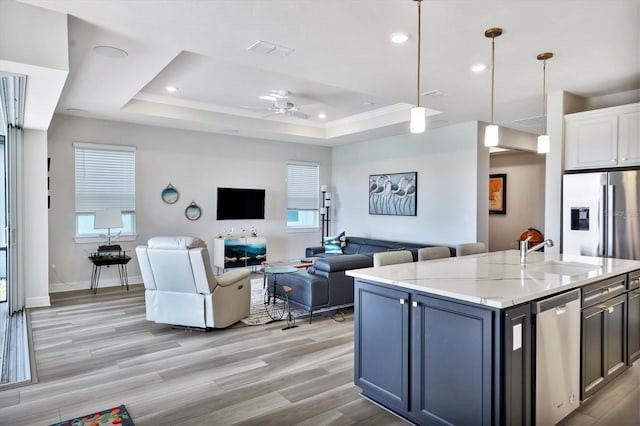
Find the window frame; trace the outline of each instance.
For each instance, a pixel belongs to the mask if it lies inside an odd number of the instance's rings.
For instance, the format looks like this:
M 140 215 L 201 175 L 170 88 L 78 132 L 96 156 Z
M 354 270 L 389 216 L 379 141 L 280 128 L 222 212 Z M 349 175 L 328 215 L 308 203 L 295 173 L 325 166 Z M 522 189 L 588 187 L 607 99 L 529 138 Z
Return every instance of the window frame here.
M 317 232 L 320 228 L 320 194 L 319 190 L 320 172 L 320 163 L 314 162 L 289 160 L 287 163 L 287 197 L 286 216 L 287 220 L 286 225 L 287 232 L 295 233 L 298 232 Z M 290 174 L 290 166 L 297 166 L 314 167 L 315 170 L 314 182 L 308 183 L 309 189 L 312 188 L 315 194 L 314 199 L 315 208 L 303 209 L 290 208 L 291 201 L 289 184 Z M 290 211 L 305 212 L 312 212 L 313 216 L 313 224 L 307 224 L 295 226 L 290 224 L 288 217 Z
M 135 182 L 136 162 L 135 153 L 138 149 L 133 146 L 110 144 L 103 144 L 79 142 L 73 142 L 74 156 L 74 236 L 73 238 L 76 243 L 104 243 L 108 232 L 107 230 L 100 230 L 101 232 L 92 227 L 93 232 L 79 233 L 80 217 L 93 217 L 96 212 L 78 211 L 77 202 L 77 190 L 76 186 L 78 170 L 76 164 L 77 148 L 83 149 L 109 151 L 133 152 L 133 205 L 133 209 L 122 208 L 123 221 L 126 225 L 130 220 L 131 226 L 130 231 L 120 233 L 117 238 L 117 241 L 134 241 L 137 237 L 136 211 L 135 204 L 135 193 L 136 189 Z M 111 235 L 117 234 L 120 231 L 112 229 Z

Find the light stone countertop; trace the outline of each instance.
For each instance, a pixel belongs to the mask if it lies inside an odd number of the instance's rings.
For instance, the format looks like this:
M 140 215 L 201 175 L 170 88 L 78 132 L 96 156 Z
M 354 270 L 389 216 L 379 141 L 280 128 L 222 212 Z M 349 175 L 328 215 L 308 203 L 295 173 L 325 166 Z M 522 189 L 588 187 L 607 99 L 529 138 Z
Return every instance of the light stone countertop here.
M 509 250 L 475 255 L 352 270 L 345 272 L 350 276 L 403 289 L 410 289 L 498 308 L 506 308 L 548 296 L 618 275 L 640 269 L 640 261 L 570 255 L 556 255 L 534 252 L 529 254 L 526 267 L 520 265 L 519 250 Z

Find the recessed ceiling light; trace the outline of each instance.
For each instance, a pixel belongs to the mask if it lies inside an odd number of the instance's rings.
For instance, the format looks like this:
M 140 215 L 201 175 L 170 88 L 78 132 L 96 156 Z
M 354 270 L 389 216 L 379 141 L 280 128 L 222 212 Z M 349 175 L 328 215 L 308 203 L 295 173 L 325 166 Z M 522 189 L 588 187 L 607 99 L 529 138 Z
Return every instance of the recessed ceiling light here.
M 482 64 L 476 64 L 472 66 L 471 69 L 473 72 L 478 73 L 482 72 L 486 69 L 486 65 Z
M 320 119 L 326 119 L 327 116 L 326 113 L 319 113 L 317 117 Z
M 166 86 L 165 89 L 169 92 L 177 92 L 178 90 L 178 88 L 174 86 Z
M 100 45 L 94 47 L 93 50 L 96 54 L 107 57 L 112 58 L 124 58 L 128 56 L 128 53 L 124 50 L 116 47 L 110 46 Z
M 390 35 L 390 38 L 393 43 L 400 44 L 404 43 L 408 40 L 409 36 L 409 35 L 405 33 L 398 32 Z

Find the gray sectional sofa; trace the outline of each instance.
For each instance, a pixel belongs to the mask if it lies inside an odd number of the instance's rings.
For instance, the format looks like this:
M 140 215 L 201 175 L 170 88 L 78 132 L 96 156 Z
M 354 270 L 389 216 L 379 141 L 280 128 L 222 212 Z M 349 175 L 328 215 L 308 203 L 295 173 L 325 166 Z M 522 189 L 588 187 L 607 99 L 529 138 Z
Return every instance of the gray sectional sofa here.
M 344 274 L 347 270 L 373 267 L 373 253 L 395 250 L 408 250 L 412 252 L 414 261 L 417 261 L 417 252 L 419 248 L 435 246 L 437 244 L 422 244 L 390 241 L 357 237 L 347 237 L 342 254 L 325 253 L 322 246 L 306 248 L 306 258 L 314 258 L 314 265 L 307 270 L 303 269 L 290 274 L 278 274 L 277 279 L 278 286 L 290 286 L 293 290 L 289 296 L 291 302 L 310 311 L 310 322 L 313 311 L 329 308 L 348 306 L 354 304 L 353 278 Z M 450 247 L 451 255 L 455 257 L 455 248 Z M 272 285 L 272 279 L 271 275 L 268 282 Z
M 436 246 L 436 244 L 422 244 L 374 239 L 358 237 L 347 237 L 345 246 L 343 248 L 343 254 L 324 253 L 324 246 L 307 247 L 305 254 L 307 258 L 318 257 L 322 258 L 355 254 L 364 254 L 372 256 L 372 253 L 396 250 L 408 250 L 412 252 L 415 262 L 417 259 L 417 252 L 419 248 Z M 455 255 L 455 248 L 450 247 L 451 255 L 453 258 Z

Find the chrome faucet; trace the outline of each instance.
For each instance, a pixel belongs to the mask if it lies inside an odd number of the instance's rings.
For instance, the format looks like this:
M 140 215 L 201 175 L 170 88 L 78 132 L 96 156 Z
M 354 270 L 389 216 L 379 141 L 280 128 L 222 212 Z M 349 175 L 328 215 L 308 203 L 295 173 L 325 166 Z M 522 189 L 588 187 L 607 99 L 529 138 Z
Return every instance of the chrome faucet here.
M 531 239 L 531 235 L 524 240 L 520 241 L 520 265 L 526 265 L 527 261 L 527 255 L 532 252 L 539 249 L 544 246 L 553 247 L 554 243 L 550 238 L 528 249 L 528 243 Z

